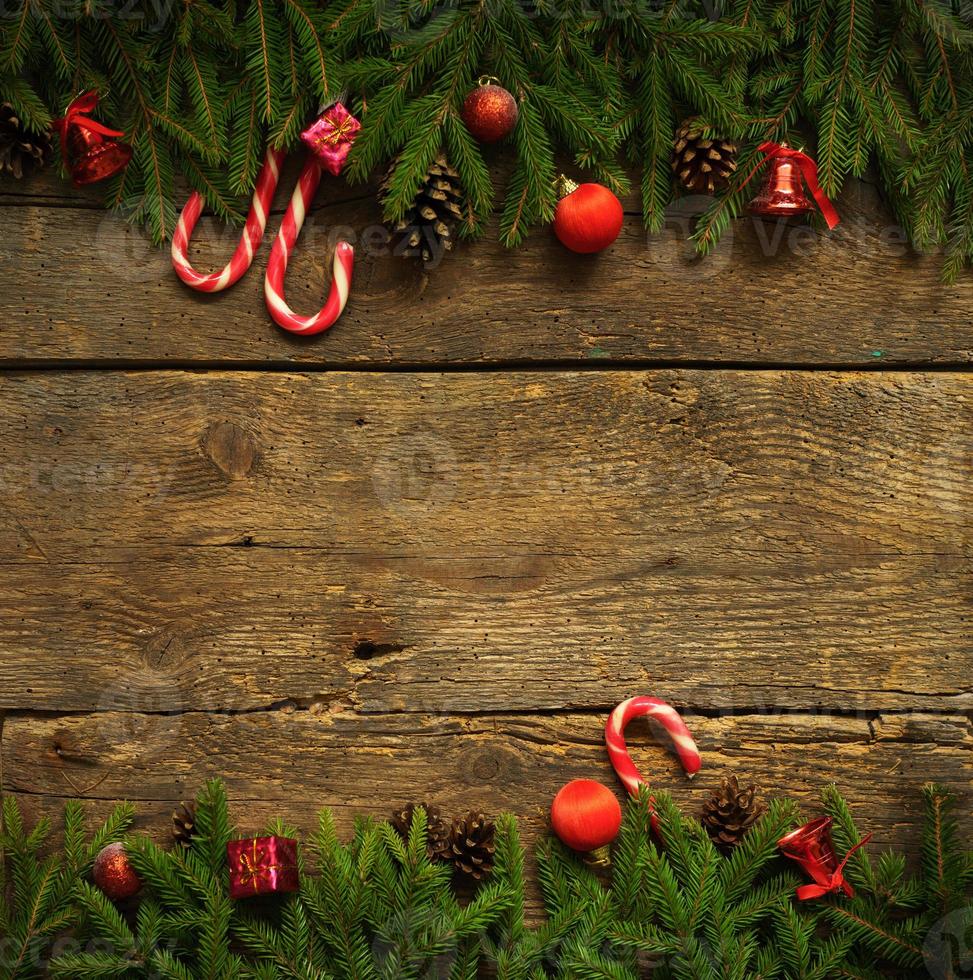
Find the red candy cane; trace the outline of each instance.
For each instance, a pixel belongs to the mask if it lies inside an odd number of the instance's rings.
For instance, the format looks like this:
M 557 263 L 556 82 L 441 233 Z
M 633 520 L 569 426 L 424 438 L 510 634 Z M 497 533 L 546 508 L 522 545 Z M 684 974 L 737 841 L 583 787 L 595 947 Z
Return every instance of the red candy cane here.
M 636 794 L 640 785 L 645 782 L 629 755 L 624 737 L 624 729 L 631 719 L 643 716 L 650 716 L 658 719 L 669 734 L 685 771 L 691 779 L 701 767 L 701 757 L 693 737 L 675 709 L 662 700 L 649 697 L 633 697 L 619 704 L 611 713 L 606 726 L 605 739 L 609 756 L 617 774 L 630 794 Z
M 262 239 L 285 155 L 284 151 L 271 148 L 267 151 L 255 188 L 250 209 L 241 238 L 231 259 L 221 271 L 209 274 L 197 272 L 188 260 L 188 245 L 202 209 L 204 198 L 197 192 L 193 192 L 183 210 L 172 239 L 171 254 L 173 268 L 181 280 L 193 289 L 205 292 L 215 292 L 223 290 L 237 282 L 249 268 Z
M 349 243 L 341 241 L 336 244 L 333 265 L 333 280 L 327 301 L 319 312 L 309 317 L 298 316 L 288 307 L 283 292 L 283 283 L 289 257 L 300 233 L 307 209 L 317 190 L 322 174 L 322 168 L 317 159 L 309 154 L 306 160 L 272 249 L 264 282 L 265 301 L 270 315 L 279 326 L 288 331 L 305 336 L 319 333 L 329 328 L 340 316 L 347 302 L 352 277 L 354 250 Z

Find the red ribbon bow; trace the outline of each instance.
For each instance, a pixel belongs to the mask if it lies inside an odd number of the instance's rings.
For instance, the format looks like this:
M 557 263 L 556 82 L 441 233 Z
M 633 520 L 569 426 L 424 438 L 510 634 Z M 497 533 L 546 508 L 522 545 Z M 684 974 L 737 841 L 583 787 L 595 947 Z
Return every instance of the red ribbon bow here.
M 91 90 L 75 98 L 68 107 L 63 117 L 54 121 L 54 125 L 60 135 L 62 157 L 67 160 L 67 142 L 68 134 L 72 126 L 77 126 L 88 131 L 104 136 L 118 137 L 124 135 L 122 131 L 114 130 L 91 118 L 86 114 L 94 111 L 99 101 L 99 96 L 96 90 Z
M 869 833 L 846 853 L 845 857 L 832 872 L 828 873 L 826 869 L 820 865 L 816 867 L 809 863 L 805 864 L 805 868 L 816 883 L 798 887 L 795 894 L 799 900 L 813 899 L 840 890 L 849 898 L 854 896 L 854 890 L 843 876 L 843 870 L 852 855 L 870 841 L 873 834 Z
M 808 155 L 800 151 L 768 140 L 759 146 L 758 150 L 763 153 L 766 161 L 776 158 L 785 158 L 790 159 L 798 166 L 807 185 L 830 229 L 834 228 L 840 222 L 840 218 L 834 206 L 824 193 L 818 181 L 816 162 Z

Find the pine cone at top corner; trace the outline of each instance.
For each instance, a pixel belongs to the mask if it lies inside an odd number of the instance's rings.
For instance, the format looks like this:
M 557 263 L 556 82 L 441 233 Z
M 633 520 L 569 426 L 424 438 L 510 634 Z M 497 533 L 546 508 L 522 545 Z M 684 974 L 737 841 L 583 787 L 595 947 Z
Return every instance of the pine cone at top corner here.
M 740 789 L 736 775 L 732 775 L 723 779 L 719 790 L 715 791 L 703 806 L 701 821 L 707 831 L 716 844 L 726 849 L 731 849 L 739 843 L 752 826 L 767 809 L 766 805 L 762 799 L 756 795 L 756 787 L 751 785 L 744 789 Z
M 40 170 L 49 162 L 53 154 L 52 138 L 49 132 L 38 134 L 28 132 L 11 104 L 5 102 L 0 105 L 0 176 L 8 172 L 16 179 L 31 175 Z
M 694 117 L 683 122 L 676 131 L 673 151 L 672 170 L 678 181 L 685 189 L 695 193 L 714 193 L 725 189 L 736 168 L 737 145 L 732 141 L 716 137 L 704 137 L 699 121 Z
M 403 217 L 390 229 L 393 240 L 393 254 L 421 259 L 426 266 L 439 260 L 443 252 L 453 249 L 456 228 L 462 218 L 465 205 L 465 194 L 458 173 L 449 163 L 444 153 L 440 152 L 431 166 L 411 206 Z M 380 185 L 380 196 L 384 201 L 396 166 L 394 161 Z
M 471 810 L 463 817 L 453 819 L 451 857 L 456 868 L 464 874 L 476 880 L 482 879 L 492 871 L 494 864 L 495 842 L 495 824 L 480 811 Z
M 196 807 L 194 802 L 186 803 L 182 801 L 172 814 L 172 834 L 175 844 L 188 848 L 191 844 L 195 834 L 196 826 Z
M 449 823 L 443 817 L 438 807 L 425 803 L 411 803 L 406 806 L 393 812 L 390 822 L 403 841 L 407 841 L 412 824 L 414 812 L 418 806 L 426 811 L 427 831 L 427 853 L 430 859 L 447 861 L 452 859 L 451 846 L 451 829 Z

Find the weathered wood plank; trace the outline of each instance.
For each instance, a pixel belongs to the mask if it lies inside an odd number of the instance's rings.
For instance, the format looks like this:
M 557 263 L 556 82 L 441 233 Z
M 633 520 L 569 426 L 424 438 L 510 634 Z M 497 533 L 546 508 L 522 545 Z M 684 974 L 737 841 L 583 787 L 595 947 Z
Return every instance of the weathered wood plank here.
M 424 375 L 315 374 L 29 373 L 6 377 L 0 407 L 3 494 L 0 503 L 1 707 L 45 710 L 249 710 L 289 699 L 302 706 L 321 699 L 367 712 L 461 712 L 606 707 L 633 692 L 654 693 L 700 709 L 971 710 L 973 653 L 969 627 L 973 497 L 970 380 L 962 375 L 683 371 Z
M 0 263 L 14 270 L 0 296 L 0 362 L 81 360 L 284 363 L 342 366 L 372 364 L 480 364 L 574 359 L 708 361 L 856 365 L 969 362 L 973 348 L 973 279 L 965 277 L 953 288 L 939 284 L 937 257 L 912 257 L 869 184 L 852 183 L 839 202 L 844 221 L 833 235 L 821 235 L 806 227 L 788 230 L 741 219 L 713 257 L 697 262 L 686 239 L 692 221 L 682 204 L 662 236 L 647 236 L 641 226 L 636 194 L 625 202 L 629 212 L 620 241 L 602 258 L 579 257 L 566 252 L 545 229 L 535 232 L 527 247 L 509 253 L 489 239 L 461 249 L 428 277 L 386 252 L 374 191 L 328 182 L 289 271 L 289 296 L 297 309 L 317 309 L 330 273 L 329 255 L 337 234 L 355 241 L 360 250 L 351 302 L 337 328 L 313 342 L 285 336 L 268 321 L 261 294 L 267 242 L 246 280 L 225 295 L 202 297 L 182 287 L 171 272 L 167 252 L 154 249 L 120 218 L 97 209 L 93 197 L 63 199 L 63 190 L 42 183 L 33 197 L 29 183 L 1 203 Z M 220 267 L 232 251 L 238 233 L 204 219 L 193 252 L 200 267 Z M 282 210 L 291 183 L 284 179 L 275 207 Z
M 241 831 L 257 831 L 276 814 L 310 830 L 320 806 L 333 806 L 345 833 L 355 812 L 385 816 L 392 805 L 419 798 L 434 800 L 450 811 L 477 804 L 492 812 L 509 809 L 522 820 L 528 841 L 544 828 L 551 797 L 570 778 L 594 778 L 618 788 L 601 743 L 604 715 L 362 716 L 315 705 L 311 709 L 231 715 L 184 714 L 165 717 L 124 713 L 8 717 L 3 730 L 2 759 L 6 791 L 18 796 L 31 814 L 56 816 L 66 797 L 81 797 L 94 813 L 104 813 L 115 800 L 130 799 L 138 803 L 141 827 L 164 839 L 173 802 L 193 794 L 208 776 L 224 777 Z M 768 795 L 792 795 L 813 812 L 822 786 L 832 781 L 842 789 L 862 827 L 875 830 L 875 848 L 902 846 L 913 837 L 919 815 L 918 788 L 926 780 L 944 781 L 961 795 L 960 817 L 964 830 L 973 831 L 973 736 L 969 719 L 960 716 L 896 715 L 869 720 L 802 714 L 689 719 L 704 757 L 704 769 L 692 784 L 679 774 L 677 761 L 638 724 L 629 731 L 633 756 L 655 787 L 670 790 L 693 813 L 726 771 L 760 784 Z

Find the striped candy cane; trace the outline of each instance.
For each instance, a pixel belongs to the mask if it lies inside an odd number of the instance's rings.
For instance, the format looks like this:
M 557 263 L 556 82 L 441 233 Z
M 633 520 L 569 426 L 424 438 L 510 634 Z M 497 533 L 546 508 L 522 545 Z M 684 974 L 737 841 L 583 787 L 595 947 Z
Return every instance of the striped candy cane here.
M 327 301 L 319 312 L 309 317 L 299 316 L 290 309 L 284 297 L 283 284 L 289 257 L 300 233 L 307 209 L 317 190 L 322 174 L 322 168 L 316 158 L 309 154 L 306 160 L 272 249 L 264 282 L 264 291 L 267 308 L 275 322 L 285 330 L 301 335 L 313 335 L 328 329 L 340 316 L 347 302 L 352 277 L 354 250 L 349 243 L 342 241 L 336 244 L 333 265 L 333 280 Z
M 688 729 L 675 709 L 662 700 L 649 697 L 633 697 L 619 704 L 611 713 L 606 726 L 605 739 L 609 756 L 617 774 L 630 794 L 636 794 L 640 785 L 645 782 L 629 755 L 624 737 L 624 730 L 629 721 L 636 717 L 649 716 L 657 718 L 669 734 L 685 771 L 691 779 L 700 768 L 701 758 L 697 746 Z
M 262 239 L 285 154 L 282 150 L 269 148 L 257 180 L 250 209 L 241 238 L 231 259 L 221 271 L 208 274 L 196 272 L 188 260 L 189 242 L 203 206 L 203 197 L 197 192 L 193 192 L 183 210 L 173 236 L 171 251 L 172 265 L 179 278 L 191 288 L 204 292 L 215 292 L 223 290 L 237 282 L 249 268 Z

